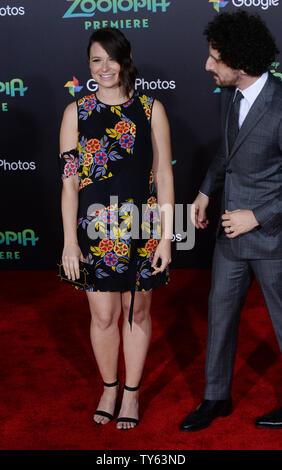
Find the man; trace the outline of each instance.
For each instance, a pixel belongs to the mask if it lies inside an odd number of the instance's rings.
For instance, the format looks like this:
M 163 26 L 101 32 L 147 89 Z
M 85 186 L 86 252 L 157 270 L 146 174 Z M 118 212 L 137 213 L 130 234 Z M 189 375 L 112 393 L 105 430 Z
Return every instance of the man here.
M 209 313 L 206 364 L 206 383 L 204 399 L 197 409 L 182 422 L 180 430 L 193 431 L 207 428 L 215 418 L 228 416 L 233 411 L 230 392 L 236 351 L 239 316 L 249 288 L 254 275 L 260 285 L 274 328 L 279 345 L 282 352 L 282 83 L 267 72 L 278 51 L 270 32 L 260 18 L 240 10 L 235 13 L 221 13 L 209 24 L 205 31 L 209 46 L 209 56 L 206 63 L 206 70 L 213 73 L 216 85 L 222 88 L 222 116 L 223 136 L 221 149 L 209 169 L 195 201 L 192 219 L 197 228 L 206 229 L 208 222 L 206 211 L 210 199 L 218 189 L 222 191 L 221 221 L 218 228 L 213 263 L 211 292 L 209 298 Z M 282 407 L 269 414 L 256 419 L 255 426 L 276 429 L 282 429 Z

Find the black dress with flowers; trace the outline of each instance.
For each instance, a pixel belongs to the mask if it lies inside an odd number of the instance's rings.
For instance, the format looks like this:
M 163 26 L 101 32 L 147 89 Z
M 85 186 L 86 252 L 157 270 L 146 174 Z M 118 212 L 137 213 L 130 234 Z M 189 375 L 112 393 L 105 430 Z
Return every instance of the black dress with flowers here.
M 79 183 L 79 203 L 77 225 L 78 242 L 84 258 L 83 261 L 92 265 L 95 281 L 85 289 L 89 291 L 132 291 L 146 291 L 161 285 L 167 284 L 169 280 L 168 268 L 162 273 L 152 276 L 151 264 L 161 235 L 160 215 L 157 204 L 152 167 L 153 157 L 151 138 L 151 117 L 153 98 L 135 92 L 130 100 L 118 106 L 112 106 L 100 102 L 94 93 L 77 100 L 78 126 L 78 148 L 59 154 L 59 160 L 62 179 L 78 173 Z M 78 290 L 83 288 L 75 286 Z

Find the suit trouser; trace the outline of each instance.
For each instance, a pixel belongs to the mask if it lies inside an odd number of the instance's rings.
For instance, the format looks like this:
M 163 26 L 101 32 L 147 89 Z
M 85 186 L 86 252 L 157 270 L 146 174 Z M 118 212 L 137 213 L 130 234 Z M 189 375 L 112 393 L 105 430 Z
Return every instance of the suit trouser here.
M 220 400 L 229 398 L 235 361 L 240 314 L 250 285 L 255 275 L 261 290 L 274 328 L 281 352 L 282 352 L 282 259 L 274 260 L 249 260 L 237 258 L 233 253 L 231 247 L 231 241 L 223 233 L 217 240 L 213 257 L 212 282 L 209 301 L 208 333 L 206 359 L 206 384 L 204 398 L 211 400 Z

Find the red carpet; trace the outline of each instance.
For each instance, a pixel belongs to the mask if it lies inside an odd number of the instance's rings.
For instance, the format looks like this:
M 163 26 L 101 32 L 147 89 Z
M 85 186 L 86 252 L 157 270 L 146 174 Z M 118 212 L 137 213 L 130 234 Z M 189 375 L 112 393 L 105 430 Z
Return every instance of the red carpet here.
M 216 420 L 208 429 L 195 433 L 186 433 L 178 430 L 179 423 L 201 400 L 204 387 L 204 366 L 207 323 L 207 302 L 211 273 L 207 270 L 174 270 L 171 274 L 171 284 L 166 288 L 160 288 L 155 291 L 152 308 L 153 337 L 142 382 L 140 395 L 141 421 L 137 429 L 126 432 L 116 430 L 114 422 L 102 427 L 92 424 L 91 417 L 102 389 L 90 344 L 88 303 L 85 294 L 59 281 L 54 271 L 18 271 L 0 272 L 1 286 L 1 328 L 2 336 L 1 361 L 2 365 L 1 374 L 0 450 L 88 450 L 95 449 L 132 450 L 153 450 L 168 449 L 172 450 L 247 449 L 282 449 L 282 431 L 258 430 L 253 425 L 254 418 L 281 405 L 281 362 L 279 350 L 270 321 L 257 285 L 253 284 L 242 314 L 237 359 L 233 386 L 234 412 L 230 417 Z

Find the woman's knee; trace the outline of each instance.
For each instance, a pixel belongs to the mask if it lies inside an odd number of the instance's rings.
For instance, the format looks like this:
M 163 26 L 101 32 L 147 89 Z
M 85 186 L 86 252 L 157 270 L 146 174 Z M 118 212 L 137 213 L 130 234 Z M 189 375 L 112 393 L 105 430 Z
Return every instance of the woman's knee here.
M 147 320 L 150 316 L 150 312 L 145 308 L 140 306 L 135 309 L 133 309 L 133 322 L 136 324 L 141 324 Z
M 88 293 L 88 298 L 92 322 L 95 326 L 101 330 L 106 330 L 110 328 L 116 327 L 120 315 L 121 309 L 121 302 L 120 293 L 102 293 L 98 292 L 92 293 Z
M 148 305 L 142 303 L 138 305 L 134 305 L 133 312 L 133 322 L 136 324 L 140 324 L 147 320 L 150 316 L 149 306 L 146 306 Z M 123 311 L 125 319 L 127 319 L 129 314 L 130 306 L 131 305 L 124 305 L 123 307 Z
M 147 320 L 150 316 L 150 310 L 152 293 L 151 292 L 136 292 L 135 297 L 133 311 L 133 323 L 139 324 Z M 131 293 L 124 293 L 122 300 L 122 307 L 125 319 L 127 319 L 129 314 L 131 302 Z
M 94 325 L 95 326 L 100 330 L 104 331 L 116 327 L 118 323 L 119 313 L 116 311 L 111 312 L 107 311 L 102 311 L 92 310 L 91 313 L 92 320 Z

